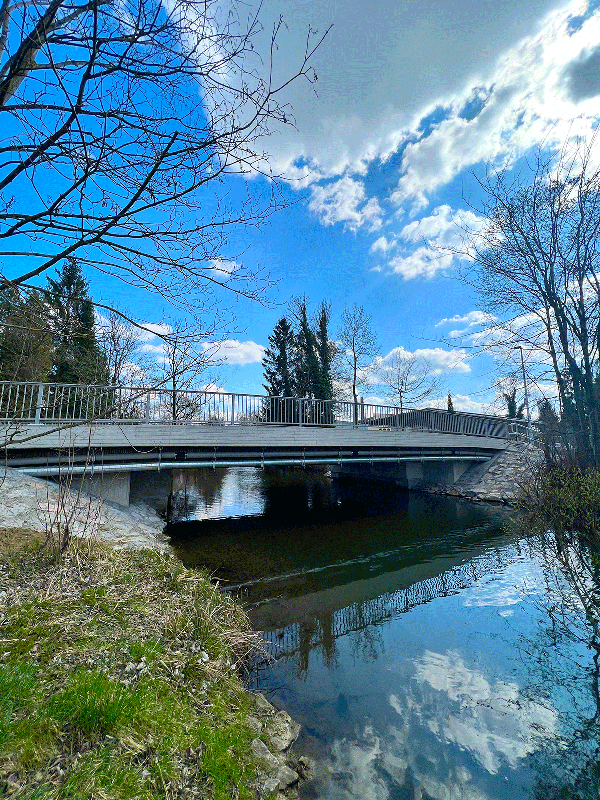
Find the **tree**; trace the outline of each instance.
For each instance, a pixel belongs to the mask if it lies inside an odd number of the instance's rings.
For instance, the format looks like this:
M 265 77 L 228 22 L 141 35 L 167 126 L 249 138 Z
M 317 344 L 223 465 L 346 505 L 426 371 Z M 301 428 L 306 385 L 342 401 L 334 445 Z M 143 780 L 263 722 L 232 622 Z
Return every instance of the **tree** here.
M 293 370 L 295 343 L 296 339 L 293 331 L 286 318 L 282 317 L 277 323 L 272 334 L 269 338 L 269 346 L 266 350 L 262 361 L 265 383 L 262 385 L 270 398 L 291 398 L 295 396 Z M 297 421 L 296 405 L 288 400 L 270 400 L 264 411 L 268 421 L 286 421 L 293 422 Z
M 506 416 L 513 419 L 523 419 L 523 413 L 525 406 L 524 402 L 519 405 L 517 404 L 516 395 L 516 386 L 513 386 L 511 391 L 502 392 L 502 397 L 506 404 L 507 413 Z
M 371 319 L 363 307 L 354 304 L 351 309 L 346 308 L 342 314 L 341 327 L 339 332 L 340 354 L 343 377 L 350 383 L 354 405 L 355 423 L 358 417 L 358 399 L 357 388 L 365 384 L 367 379 L 367 368 L 371 366 L 376 355 L 378 347 L 377 338 L 372 328 Z
M 286 318 L 282 317 L 277 323 L 269 340 L 269 346 L 266 350 L 262 362 L 265 382 L 263 387 L 270 397 L 294 397 L 293 377 L 292 373 L 293 353 L 295 342 L 294 334 Z
M 170 325 L 170 332 L 164 341 L 159 384 L 169 390 L 166 409 L 174 422 L 192 419 L 197 416 L 202 409 L 203 398 L 192 392 L 199 389 L 200 377 L 205 375 L 208 368 L 216 364 L 216 352 L 218 348 L 216 344 L 209 348 L 205 346 L 205 336 L 181 322 L 175 322 Z
M 143 349 L 143 331 L 131 324 L 117 310 L 112 310 L 97 319 L 96 328 L 96 337 L 106 365 L 109 386 L 129 386 L 148 385 L 155 376 L 156 365 Z M 168 332 L 165 328 L 163 335 L 168 340 Z
M 540 153 L 531 169 L 511 178 L 506 171 L 482 181 L 485 198 L 479 213 L 485 221 L 482 227 L 465 231 L 465 248 L 461 252 L 479 265 L 474 282 L 491 311 L 514 315 L 507 325 L 509 347 L 519 340 L 533 353 L 542 351 L 541 367 L 549 366 L 557 386 L 562 409 L 568 408 L 570 385 L 576 414 L 575 423 L 585 457 L 590 463 L 600 464 L 600 411 L 596 393 L 600 337 L 600 170 L 594 166 L 595 139 L 589 146 L 565 147 L 556 161 Z
M 447 401 L 447 409 L 448 413 L 455 413 L 455 409 L 454 408 L 452 399 L 451 394 L 452 393 L 448 392 Z
M 47 380 L 53 365 L 53 345 L 48 324 L 49 315 L 47 304 L 43 295 L 37 291 L 23 293 L 12 287 L 6 287 L 0 294 L 0 380 L 20 382 L 42 382 Z
M 306 379 L 301 378 L 297 369 L 298 383 L 304 383 L 306 388 L 304 396 L 322 399 L 319 395 L 322 383 L 321 366 L 319 359 L 317 338 L 309 323 L 307 313 L 307 303 L 306 298 L 299 298 L 298 306 L 299 330 L 297 336 L 297 347 L 301 354 L 298 363 L 306 366 Z
M 317 80 L 309 64 L 315 48 L 311 35 L 296 72 L 279 85 L 274 85 L 272 62 L 282 21 L 272 31 L 271 54 L 262 59 L 252 43 L 261 28 L 255 16 L 245 23 L 246 7 L 235 0 L 225 8 L 218 0 L 56 0 L 35 3 L 4 0 L 0 4 L 0 248 L 3 285 L 23 286 L 70 258 L 136 286 L 150 288 L 191 308 L 198 293 L 213 285 L 227 285 L 254 296 L 258 287 L 238 282 L 251 276 L 240 267 L 219 269 L 219 260 L 230 227 L 261 220 L 277 206 L 275 193 L 265 207 L 257 202 L 249 186 L 245 203 L 235 205 L 228 196 L 227 175 L 268 172 L 267 157 L 259 143 L 272 123 L 290 124 L 294 120 L 280 96 L 292 79 Z
M 318 310 L 316 320 L 316 346 L 320 367 L 317 390 L 316 396 L 325 400 L 333 400 L 333 393 L 332 363 L 337 353 L 337 349 L 334 342 L 330 341 L 328 330 L 331 314 L 331 305 L 323 300 Z
M 406 351 L 402 348 L 397 348 L 390 357 L 380 363 L 378 369 L 379 380 L 387 387 L 388 399 L 393 403 L 399 403 L 401 413 L 403 412 L 405 403 L 414 404 L 420 403 L 439 389 L 440 379 L 433 372 L 431 365 L 427 360 Z
M 74 259 L 68 259 L 64 264 L 56 279 L 48 278 L 50 314 L 50 327 L 54 344 L 54 361 L 50 379 L 58 383 L 96 383 L 105 385 L 108 381 L 108 373 L 105 358 L 97 342 L 94 311 L 88 289 L 88 285 L 83 276 L 79 263 Z

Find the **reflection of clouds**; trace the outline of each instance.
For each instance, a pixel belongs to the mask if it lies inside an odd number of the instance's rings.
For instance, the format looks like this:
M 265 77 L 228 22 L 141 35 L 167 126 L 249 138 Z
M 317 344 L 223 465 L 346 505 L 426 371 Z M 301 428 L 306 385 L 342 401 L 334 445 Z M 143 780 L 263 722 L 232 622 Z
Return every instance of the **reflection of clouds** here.
M 320 794 L 332 800 L 390 800 L 398 795 L 399 786 L 408 796 L 427 797 L 437 800 L 496 800 L 499 780 L 505 786 L 502 771 L 518 769 L 520 761 L 536 750 L 536 730 L 544 729 L 547 737 L 557 731 L 558 712 L 521 696 L 518 684 L 489 677 L 467 666 L 458 652 L 450 651 L 444 654 L 427 651 L 415 664 L 414 680 L 405 681 L 406 693 L 389 696 L 389 705 L 394 712 L 387 719 L 382 715 L 353 737 L 333 741 L 326 776 L 321 779 Z
M 467 590 L 463 596 L 463 606 L 468 607 L 495 607 L 499 608 L 518 604 L 528 593 L 533 584 L 538 584 L 537 575 L 533 575 L 531 570 L 536 568 L 530 559 L 527 564 L 519 561 L 511 565 L 503 571 L 501 575 L 494 575 L 484 582 L 479 582 Z
M 489 681 L 480 672 L 468 668 L 459 654 L 451 651 L 443 655 L 427 651 L 416 665 L 416 680 L 422 687 L 425 683 L 434 690 L 442 694 L 442 703 L 447 698 L 454 706 L 446 715 L 437 715 L 440 729 L 437 737 L 456 743 L 459 747 L 467 749 L 482 767 L 491 774 L 496 774 L 505 762 L 513 769 L 517 766 L 518 761 L 536 749 L 532 731 L 543 729 L 549 734 L 556 732 L 558 717 L 557 711 L 521 697 L 518 685 L 497 679 Z M 399 714 L 403 713 L 397 697 L 392 696 L 389 701 Z

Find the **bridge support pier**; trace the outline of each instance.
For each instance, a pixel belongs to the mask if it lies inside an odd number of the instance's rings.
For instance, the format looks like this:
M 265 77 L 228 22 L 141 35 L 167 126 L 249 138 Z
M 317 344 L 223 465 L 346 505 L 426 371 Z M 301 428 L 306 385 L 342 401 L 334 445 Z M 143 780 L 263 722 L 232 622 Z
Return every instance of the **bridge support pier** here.
M 467 459 L 452 461 L 409 461 L 392 464 L 379 463 L 367 464 L 353 464 L 331 465 L 331 472 L 333 477 L 345 477 L 358 479 L 390 481 L 404 488 L 412 489 L 428 486 L 442 485 L 447 486 L 454 484 L 471 465 Z

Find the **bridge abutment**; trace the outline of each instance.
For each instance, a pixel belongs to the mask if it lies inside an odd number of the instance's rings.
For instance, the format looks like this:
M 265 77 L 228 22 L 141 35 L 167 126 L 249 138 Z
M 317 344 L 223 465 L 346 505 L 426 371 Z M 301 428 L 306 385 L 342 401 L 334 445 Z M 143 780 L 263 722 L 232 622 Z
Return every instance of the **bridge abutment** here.
M 75 476 L 73 478 L 72 488 L 79 488 L 88 495 L 98 498 L 104 501 L 124 508 L 129 507 L 130 502 L 131 472 L 127 471 L 106 473 L 98 472 L 93 475 Z

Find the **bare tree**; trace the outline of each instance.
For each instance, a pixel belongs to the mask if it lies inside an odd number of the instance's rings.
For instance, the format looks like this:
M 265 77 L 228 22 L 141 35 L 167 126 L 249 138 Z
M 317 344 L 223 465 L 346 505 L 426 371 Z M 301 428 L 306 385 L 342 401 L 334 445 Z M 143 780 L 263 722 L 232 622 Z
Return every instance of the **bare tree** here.
M 511 176 L 506 171 L 481 181 L 485 200 L 478 210 L 486 223 L 479 229 L 465 231 L 465 248 L 461 253 L 475 260 L 479 268 L 475 276 L 467 274 L 467 280 L 476 286 L 492 311 L 513 315 L 503 326 L 509 337 L 492 337 L 492 343 L 505 347 L 522 341 L 529 355 L 551 373 L 557 386 L 563 414 L 572 407 L 573 422 L 586 455 L 594 462 L 600 461 L 600 416 L 597 381 L 600 339 L 600 170 L 595 165 L 595 139 L 589 146 L 565 147 L 556 160 L 540 153 L 528 171 Z
M 125 320 L 116 310 L 111 310 L 98 318 L 97 327 L 97 340 L 105 361 L 110 386 L 132 386 L 149 384 L 155 376 L 156 364 L 149 354 L 143 351 L 143 343 L 140 329 Z M 165 334 L 156 334 L 168 338 L 168 332 L 165 327 Z
M 372 328 L 371 319 L 363 307 L 355 304 L 350 309 L 346 308 L 342 315 L 340 331 L 338 335 L 339 341 L 339 357 L 341 366 L 340 375 L 351 384 L 355 410 L 355 420 L 358 401 L 357 388 L 365 384 L 368 377 L 368 369 L 372 364 L 377 353 L 378 347 L 377 337 Z
M 388 399 L 394 403 L 398 403 L 402 414 L 405 403 L 417 404 L 437 391 L 440 386 L 440 378 L 434 374 L 430 363 L 425 359 L 398 348 L 390 358 L 379 363 L 378 374 L 383 385 L 387 387 Z
M 170 330 L 162 345 L 163 352 L 160 365 L 160 385 L 169 389 L 168 412 L 174 422 L 193 418 L 199 412 L 202 400 L 190 392 L 200 388 L 201 377 L 204 384 L 210 383 L 211 377 L 207 375 L 207 370 L 216 366 L 218 362 L 218 343 L 207 344 L 205 336 L 181 322 L 175 322 L 169 326 Z
M 225 6 L 217 0 L 43 0 L 39 3 L 1 0 L 0 13 L 0 285 L 24 286 L 70 256 L 83 265 L 136 286 L 156 290 L 183 306 L 211 285 L 227 286 L 254 297 L 259 289 L 249 273 L 233 261 L 220 260 L 231 227 L 262 220 L 277 207 L 276 188 L 265 206 L 249 184 L 245 203 L 235 203 L 229 196 L 225 177 L 267 171 L 268 161 L 259 141 L 273 124 L 294 122 L 280 95 L 292 79 L 316 80 L 309 61 L 317 44 L 310 35 L 296 71 L 279 86 L 272 81 L 273 57 L 282 22 L 273 31 L 270 52 L 262 59 L 252 44 L 261 27 L 256 17 L 245 18 L 245 5 L 235 0 Z

